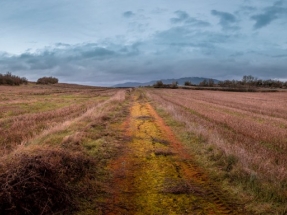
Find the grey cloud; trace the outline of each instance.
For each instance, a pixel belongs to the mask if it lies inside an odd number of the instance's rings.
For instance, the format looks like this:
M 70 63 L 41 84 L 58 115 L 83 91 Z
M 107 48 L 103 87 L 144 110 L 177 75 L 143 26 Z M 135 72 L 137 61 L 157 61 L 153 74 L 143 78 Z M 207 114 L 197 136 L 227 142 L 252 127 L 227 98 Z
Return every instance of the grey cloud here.
M 243 6 L 241 9 L 245 11 L 256 11 L 256 7 L 248 6 Z
M 175 13 L 177 16 L 177 18 L 172 18 L 171 21 L 173 23 L 177 23 L 185 21 L 189 18 L 188 12 L 187 14 L 185 11 L 177 10 L 179 11 L 175 11 Z
M 233 14 L 225 12 L 218 11 L 216 10 L 212 10 L 211 13 L 212 15 L 217 16 L 220 20 L 219 24 L 221 25 L 223 29 L 228 30 L 236 30 L 240 28 L 234 24 L 236 24 L 238 20 L 237 19 Z
M 1 64 L 0 68 L 1 70 L 18 71 L 24 71 L 28 70 L 33 72 L 34 71 L 50 71 L 57 70 L 57 68 L 64 68 L 71 67 L 78 68 L 79 65 L 82 68 L 88 67 L 94 63 L 103 61 L 105 62 L 111 59 L 126 58 L 135 56 L 139 54 L 138 43 L 133 44 L 129 46 L 125 46 L 125 52 L 119 50 L 123 48 L 123 46 L 117 47 L 112 45 L 108 48 L 101 47 L 97 44 L 90 43 L 92 44 L 71 45 L 59 48 L 57 43 L 54 48 L 52 47 L 32 53 L 27 52 L 20 55 L 11 55 L 4 54 L 0 56 L 0 60 Z
M 250 18 L 255 21 L 254 28 L 255 29 L 259 29 L 268 25 L 275 20 L 280 18 L 285 15 L 287 15 L 287 7 L 284 7 L 283 2 L 283 1 L 278 1 L 274 3 L 273 6 L 265 8 L 263 13 L 251 16 Z
M 126 18 L 130 18 L 134 16 L 136 16 L 134 15 L 136 14 L 131 11 L 127 11 L 123 13 L 123 16 Z
M 174 12 L 177 17 L 175 18 L 171 18 L 170 21 L 174 24 L 182 23 L 198 27 L 205 27 L 210 26 L 210 23 L 209 23 L 205 21 L 199 20 L 195 18 L 191 17 L 190 16 L 187 12 L 179 10 Z
M 235 13 L 237 15 L 249 16 L 250 14 L 255 12 L 257 9 L 256 7 L 248 6 L 243 6 L 239 8 Z
M 279 55 L 275 55 L 271 57 L 275 58 L 287 58 L 287 54 L 283 54 Z
M 217 11 L 218 10 L 213 10 L 212 9 L 211 14 L 219 17 L 220 18 L 220 22 L 223 24 L 232 23 L 236 22 L 236 17 L 230 13 Z
M 217 33 L 209 31 L 197 31 L 187 28 L 183 26 L 177 26 L 161 32 L 158 32 L 155 36 L 157 43 L 166 45 L 170 45 L 174 46 L 177 45 L 183 47 L 193 46 L 195 47 L 212 48 L 216 45 L 219 44 L 223 44 L 229 42 L 231 42 L 241 36 L 234 34 L 229 34 Z
M 105 44 L 105 47 L 95 43 L 87 44 L 71 45 L 66 48 L 51 47 L 47 50 L 37 51 L 37 53 L 25 53 L 21 55 L 12 56 L 5 54 L 0 55 L 0 71 L 10 71 L 18 75 L 27 77 L 30 80 L 36 80 L 40 77 L 50 75 L 58 77 L 61 82 L 71 82 L 94 85 L 110 85 L 108 84 L 129 81 L 143 81 L 155 80 L 163 78 L 175 78 L 187 76 L 201 76 L 217 78 L 233 78 L 236 74 L 239 77 L 245 74 L 251 74 L 258 77 L 274 77 L 282 78 L 286 77 L 286 64 L 283 58 L 273 58 L 272 62 L 253 65 L 247 60 L 244 61 L 245 54 L 241 55 L 243 53 L 225 50 L 221 47 L 227 42 L 233 42 L 237 35 L 232 35 L 218 34 L 206 31 L 204 32 L 197 32 L 180 27 L 175 27 L 165 31 L 159 32 L 149 41 L 134 43 L 130 45 L 112 44 Z M 144 52 L 146 46 L 149 46 L 147 51 L 158 50 L 158 55 L 148 54 Z M 185 49 L 190 47 L 195 48 L 196 52 L 186 52 Z M 249 56 L 255 56 L 251 52 Z M 248 57 L 249 60 L 255 57 Z
M 274 6 L 283 6 L 283 0 L 278 0 L 280 1 L 276 1 L 274 4 Z
M 94 48 L 90 50 L 85 51 L 81 53 L 83 57 L 88 58 L 103 57 L 103 58 L 108 56 L 112 56 L 115 55 L 115 52 L 110 50 L 104 49 L 106 48 L 97 47 L 95 48 Z
M 58 47 L 70 47 L 71 45 L 70 44 L 62 43 L 56 43 L 55 46 Z
M 278 16 L 274 13 L 264 13 L 266 14 L 261 14 L 252 16 L 251 19 L 255 20 L 257 22 L 254 25 L 254 29 L 258 29 L 263 27 L 269 24 L 274 20 L 278 18 Z
M 167 10 L 168 9 L 161 8 L 157 8 L 151 11 L 152 14 L 161 14 L 166 12 Z

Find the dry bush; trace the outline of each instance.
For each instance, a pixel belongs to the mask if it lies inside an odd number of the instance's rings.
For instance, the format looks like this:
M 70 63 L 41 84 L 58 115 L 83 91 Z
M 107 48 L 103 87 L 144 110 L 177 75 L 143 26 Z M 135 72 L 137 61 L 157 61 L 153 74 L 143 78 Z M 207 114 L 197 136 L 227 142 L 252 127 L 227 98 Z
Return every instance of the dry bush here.
M 28 82 L 28 80 L 24 77 L 21 78 L 21 77 L 14 75 L 13 75 L 9 72 L 5 74 L 1 74 L 0 72 L 0 85 L 14 85 L 27 84 Z
M 95 165 L 93 161 L 82 153 L 74 153 L 58 148 L 51 148 L 43 147 L 34 147 L 31 149 L 19 150 L 7 157 L 2 159 L 0 170 L 0 214 L 16 215 L 29 214 L 53 214 L 59 212 L 66 214 L 70 214 L 71 210 L 75 210 L 75 198 L 85 193 L 84 187 L 78 186 L 78 183 L 89 174 L 92 165 Z

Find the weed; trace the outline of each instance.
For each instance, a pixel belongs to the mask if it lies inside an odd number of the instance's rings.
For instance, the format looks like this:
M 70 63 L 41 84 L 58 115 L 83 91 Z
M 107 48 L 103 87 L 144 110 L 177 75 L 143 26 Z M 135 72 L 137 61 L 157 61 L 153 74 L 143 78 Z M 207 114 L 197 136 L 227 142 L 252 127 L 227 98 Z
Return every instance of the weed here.
M 14 153 L 7 159 L 2 159 L 0 181 L 1 185 L 0 192 L 0 210 L 1 214 L 9 214 L 13 215 L 22 214 L 53 214 L 59 212 L 68 214 L 76 208 L 75 198 L 85 192 L 81 187 L 77 186 L 78 182 L 89 173 L 91 166 L 95 165 L 94 161 L 80 153 L 73 153 L 57 148 L 37 147 L 30 149 L 20 150 Z

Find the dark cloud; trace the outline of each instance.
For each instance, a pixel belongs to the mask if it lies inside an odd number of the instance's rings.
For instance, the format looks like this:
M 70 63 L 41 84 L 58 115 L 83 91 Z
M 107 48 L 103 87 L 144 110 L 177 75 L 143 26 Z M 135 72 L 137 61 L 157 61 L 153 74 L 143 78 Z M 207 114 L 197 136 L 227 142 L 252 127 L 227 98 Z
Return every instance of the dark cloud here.
M 0 56 L 0 71 L 9 71 L 14 74 L 27 77 L 30 80 L 36 80 L 40 77 L 45 76 L 55 76 L 59 78 L 61 82 L 70 82 L 94 85 L 110 85 L 127 81 L 142 81 L 142 82 L 164 78 L 174 78 L 192 76 L 200 76 L 217 78 L 221 79 L 239 77 L 248 74 L 264 78 L 286 78 L 286 66 L 284 53 L 277 56 L 274 54 L 273 61 L 263 61 L 255 64 L 251 61 L 263 58 L 270 59 L 270 57 L 259 55 L 251 51 L 245 60 L 246 53 L 238 51 L 223 49 L 224 45 L 236 41 L 237 35 L 218 34 L 206 31 L 196 32 L 185 28 L 181 26 L 157 33 L 150 41 L 142 42 L 138 42 L 128 45 L 115 44 L 111 43 L 104 46 L 94 43 L 87 44 L 69 45 L 60 48 L 56 45 L 52 47 L 32 53 L 27 52 L 20 55 L 9 55 L 3 52 Z
M 177 18 L 171 18 L 171 22 L 173 23 L 177 23 L 185 21 L 189 18 L 188 12 L 187 14 L 185 11 L 177 10 L 179 11 L 175 11 L 175 13 L 177 16 Z
M 212 10 L 211 13 L 212 15 L 217 16 L 220 20 L 219 24 L 221 25 L 223 29 L 228 30 L 236 30 L 239 28 L 234 24 L 236 24 L 238 20 L 237 19 L 233 14 L 225 12 L 218 11 L 216 10 Z
M 263 27 L 269 24 L 274 20 L 278 18 L 279 17 L 275 14 L 277 13 L 265 13 L 263 14 L 255 15 L 250 18 L 256 21 L 256 23 L 254 25 L 254 29 L 258 29 Z
M 280 18 L 285 15 L 287 15 L 287 7 L 284 7 L 283 1 L 278 1 L 274 3 L 273 6 L 265 8 L 263 13 L 257 14 L 250 17 L 251 19 L 256 21 L 254 25 L 254 29 L 259 29 L 268 25 L 275 20 Z
M 35 80 L 42 76 L 57 76 L 63 81 L 74 82 L 89 81 L 94 80 L 95 83 L 102 81 L 102 83 L 119 79 L 122 74 L 123 79 L 128 73 L 132 73 L 133 70 L 128 70 L 130 64 L 126 65 L 125 61 L 136 64 L 133 59 L 140 54 L 140 49 L 141 43 L 137 42 L 130 45 L 116 45 L 111 43 L 103 47 L 95 43 L 72 45 L 66 45 L 64 46 L 57 44 L 53 47 L 48 47 L 45 49 L 32 53 L 27 52 L 19 55 L 9 55 L 3 52 L 0 56 L 0 71 L 10 71 L 17 74 L 21 72 L 21 76 L 30 73 L 26 77 L 30 80 Z
M 176 24 L 181 23 L 198 27 L 205 27 L 210 26 L 210 23 L 209 23 L 205 21 L 199 20 L 195 18 L 191 17 L 190 16 L 187 12 L 180 10 L 174 12 L 177 17 L 175 18 L 171 18 L 170 21 L 174 24 Z
M 220 18 L 220 23 L 224 25 L 232 23 L 235 23 L 236 22 L 236 18 L 233 14 L 225 12 L 221 12 L 216 10 L 212 10 L 211 13 L 211 14 L 216 16 Z
M 123 13 L 123 16 L 126 18 L 130 18 L 134 16 L 136 16 L 134 15 L 136 14 L 131 11 L 127 11 Z

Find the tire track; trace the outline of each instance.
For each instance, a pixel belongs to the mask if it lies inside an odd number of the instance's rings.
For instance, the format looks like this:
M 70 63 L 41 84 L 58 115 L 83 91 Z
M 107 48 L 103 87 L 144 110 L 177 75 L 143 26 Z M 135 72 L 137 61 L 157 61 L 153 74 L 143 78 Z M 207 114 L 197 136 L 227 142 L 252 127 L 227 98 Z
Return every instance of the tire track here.
M 237 205 L 230 202 L 225 193 L 220 191 L 214 183 L 213 185 L 204 173 L 193 161 L 189 154 L 187 154 L 182 145 L 175 137 L 170 128 L 165 125 L 162 118 L 160 118 L 151 105 L 147 102 L 142 94 L 136 94 L 130 112 L 130 116 L 125 124 L 128 129 L 127 134 L 130 140 L 126 145 L 122 155 L 111 163 L 110 168 L 114 176 L 112 191 L 113 196 L 110 200 L 109 205 L 109 210 L 105 211 L 105 214 L 206 214 L 241 214 L 238 209 Z

